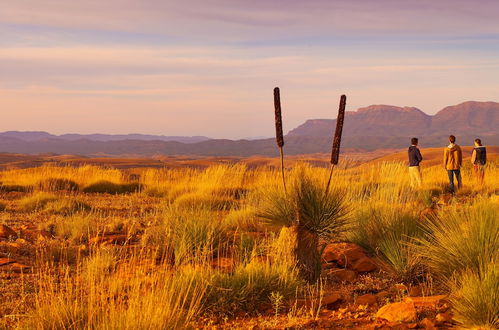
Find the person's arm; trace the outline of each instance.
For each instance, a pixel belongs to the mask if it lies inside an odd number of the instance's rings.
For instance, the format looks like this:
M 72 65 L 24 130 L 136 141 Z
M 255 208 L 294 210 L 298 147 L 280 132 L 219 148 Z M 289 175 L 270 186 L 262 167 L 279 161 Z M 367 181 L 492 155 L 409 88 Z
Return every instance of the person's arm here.
M 487 160 L 486 148 L 483 148 L 484 158 L 484 166 L 486 164 Z
M 421 162 L 423 159 L 421 154 L 419 148 L 417 150 L 417 154 L 418 162 Z
M 458 164 L 460 168 L 462 165 L 462 151 L 460 147 L 458 149 Z
M 476 159 L 476 151 L 474 148 L 472 154 L 471 159 L 471 163 L 474 164 Z
M 443 164 L 444 168 L 446 169 L 447 160 L 448 156 L 448 148 L 446 148 L 444 149 Z

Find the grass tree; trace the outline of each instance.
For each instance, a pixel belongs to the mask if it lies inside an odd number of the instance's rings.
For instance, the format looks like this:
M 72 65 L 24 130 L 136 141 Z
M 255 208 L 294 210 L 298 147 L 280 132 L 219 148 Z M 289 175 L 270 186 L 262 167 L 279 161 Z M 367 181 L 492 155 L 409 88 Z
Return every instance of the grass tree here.
M 267 187 L 258 193 L 258 216 L 267 221 L 272 225 L 284 227 L 281 231 L 280 238 L 283 244 L 288 244 L 288 250 L 294 258 L 302 278 L 310 282 L 316 281 L 320 275 L 321 267 L 321 255 L 320 242 L 329 240 L 339 236 L 347 231 L 347 209 L 344 196 L 338 191 L 333 189 L 326 194 L 324 183 L 313 177 L 306 167 L 301 166 L 296 169 L 292 175 L 291 184 L 286 192 L 278 187 L 271 188 Z

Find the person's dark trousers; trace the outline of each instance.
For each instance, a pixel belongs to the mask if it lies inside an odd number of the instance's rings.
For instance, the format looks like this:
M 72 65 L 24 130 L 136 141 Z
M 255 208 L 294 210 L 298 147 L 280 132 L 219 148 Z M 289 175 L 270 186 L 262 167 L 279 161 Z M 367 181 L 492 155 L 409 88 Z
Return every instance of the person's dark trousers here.
M 447 170 L 450 184 L 450 188 L 451 192 L 455 192 L 454 179 L 454 174 L 457 180 L 459 190 L 462 187 L 461 174 L 459 169 L 455 170 Z

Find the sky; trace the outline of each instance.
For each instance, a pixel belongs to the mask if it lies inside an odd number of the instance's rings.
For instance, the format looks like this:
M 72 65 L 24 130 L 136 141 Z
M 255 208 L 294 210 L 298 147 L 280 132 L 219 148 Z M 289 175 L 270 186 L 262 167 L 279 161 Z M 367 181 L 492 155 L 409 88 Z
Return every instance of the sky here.
M 336 117 L 340 94 L 347 94 L 347 111 L 374 104 L 414 106 L 431 115 L 445 107 L 467 101 L 499 101 L 499 0 L 355 0 L 230 0 L 179 1 L 165 0 L 0 0 L 0 130 L 47 131 L 55 134 L 72 133 L 135 133 L 190 136 L 195 135 L 233 139 L 273 135 L 273 87 L 280 86 L 284 128 L 287 132 L 308 119 Z

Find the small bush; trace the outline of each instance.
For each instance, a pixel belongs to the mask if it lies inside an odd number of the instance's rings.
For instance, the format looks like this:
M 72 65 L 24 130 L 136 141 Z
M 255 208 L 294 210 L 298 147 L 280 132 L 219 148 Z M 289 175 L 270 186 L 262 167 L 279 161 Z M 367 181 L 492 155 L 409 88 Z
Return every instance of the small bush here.
M 75 182 L 72 180 L 60 178 L 49 178 L 38 182 L 37 186 L 38 190 L 50 192 L 61 191 L 78 191 L 79 189 L 79 185 Z
M 82 191 L 86 193 L 97 193 L 120 194 L 126 194 L 138 192 L 142 189 L 142 185 L 138 183 L 133 183 L 119 184 L 108 181 L 102 180 L 97 182 L 96 182 L 84 187 Z
M 0 202 L 0 211 L 4 211 L 6 208 L 6 204 L 2 202 Z
M 78 214 L 65 218 L 59 218 L 45 225 L 45 229 L 54 235 L 54 236 L 72 241 L 76 243 L 82 243 L 87 242 L 89 238 L 94 236 L 103 231 L 103 224 L 99 223 L 94 216 Z
M 453 311 L 455 315 L 454 319 L 463 325 L 470 328 L 495 329 L 499 329 L 499 265 L 495 263 L 490 263 L 481 267 L 480 273 L 469 269 L 468 269 L 452 283 L 451 288 L 453 292 L 450 297 L 450 301 L 453 307 Z

